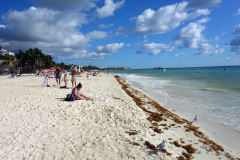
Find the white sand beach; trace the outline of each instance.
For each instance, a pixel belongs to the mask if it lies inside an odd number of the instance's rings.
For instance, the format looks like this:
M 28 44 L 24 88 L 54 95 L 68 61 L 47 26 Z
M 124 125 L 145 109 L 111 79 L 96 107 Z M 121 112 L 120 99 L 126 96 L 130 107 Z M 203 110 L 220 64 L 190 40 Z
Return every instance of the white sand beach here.
M 77 83 L 82 82 L 82 87 L 81 92 L 92 99 L 88 101 L 69 102 L 63 101 L 67 94 L 71 93 L 71 82 L 67 81 L 69 89 L 61 89 L 55 86 L 56 82 L 54 78 L 49 78 L 49 83 L 52 87 L 43 87 L 44 77 L 37 77 L 33 76 L 14 78 L 0 77 L 0 104 L 1 108 L 0 113 L 0 159 L 64 159 L 68 160 L 117 159 L 180 159 L 195 159 L 199 160 L 206 159 L 240 159 L 240 153 L 225 146 L 216 143 L 209 138 L 208 134 L 202 127 L 200 123 L 191 124 L 186 119 L 179 117 L 175 111 L 170 112 L 159 107 L 152 98 L 143 93 L 140 89 L 135 89 L 127 84 L 124 80 L 120 79 L 116 80 L 114 76 L 101 73 L 100 76 L 86 78 L 86 75 L 77 78 Z M 154 151 L 155 147 L 164 140 L 167 140 L 167 147 L 162 151 Z M 63 80 L 60 85 L 64 85 Z

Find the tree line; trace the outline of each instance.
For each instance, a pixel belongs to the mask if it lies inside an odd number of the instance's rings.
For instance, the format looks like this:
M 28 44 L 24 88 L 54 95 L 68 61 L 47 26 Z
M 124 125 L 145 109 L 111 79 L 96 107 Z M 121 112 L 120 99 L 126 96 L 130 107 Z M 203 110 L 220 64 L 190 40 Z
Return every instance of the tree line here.
M 39 70 L 58 66 L 63 70 L 65 70 L 72 67 L 73 66 L 77 66 L 73 64 L 66 64 L 62 62 L 61 63 L 57 63 L 54 61 L 52 60 L 54 59 L 53 56 L 44 54 L 40 49 L 36 48 L 33 49 L 31 48 L 25 51 L 19 50 L 15 55 L 15 56 L 7 54 L 4 55 L 0 54 L 0 60 L 2 60 L 3 61 L 1 65 L 2 66 L 21 67 L 28 71 L 29 72 L 35 72 L 36 68 L 37 69 Z M 98 67 L 89 65 L 90 66 L 84 66 L 83 68 L 84 70 L 93 69 L 99 69 Z M 0 52 L 2 48 L 0 45 Z

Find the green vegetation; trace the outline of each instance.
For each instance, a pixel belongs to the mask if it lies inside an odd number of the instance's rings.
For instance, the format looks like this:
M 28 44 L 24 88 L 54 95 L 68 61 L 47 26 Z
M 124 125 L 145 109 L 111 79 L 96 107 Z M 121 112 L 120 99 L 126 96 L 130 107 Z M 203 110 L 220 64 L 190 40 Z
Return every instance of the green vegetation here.
M 95 66 L 90 65 L 88 66 L 83 66 L 82 69 L 86 70 L 90 70 L 88 69 L 93 70 L 100 70 L 100 68 Z
M 39 70 L 47 68 L 59 66 L 62 70 L 65 70 L 72 67 L 73 66 L 78 66 L 80 65 L 70 64 L 66 64 L 62 62 L 61 63 L 57 63 L 54 61 L 52 60 L 54 59 L 51 55 L 47 55 L 43 53 L 40 49 L 36 48 L 33 49 L 31 48 L 25 51 L 20 50 L 15 54 L 15 58 L 13 55 L 6 54 L 4 55 L 0 54 L 0 60 L 3 60 L 2 65 L 1 63 L 2 68 L 7 66 L 8 68 L 13 67 L 20 67 L 24 68 L 24 71 L 22 72 L 35 72 L 36 69 L 40 69 Z M 83 66 L 82 69 L 86 70 L 91 69 L 89 70 L 95 69 L 99 69 L 98 67 L 89 65 L 90 66 Z M 0 51 L 2 49 L 1 45 L 0 47 Z

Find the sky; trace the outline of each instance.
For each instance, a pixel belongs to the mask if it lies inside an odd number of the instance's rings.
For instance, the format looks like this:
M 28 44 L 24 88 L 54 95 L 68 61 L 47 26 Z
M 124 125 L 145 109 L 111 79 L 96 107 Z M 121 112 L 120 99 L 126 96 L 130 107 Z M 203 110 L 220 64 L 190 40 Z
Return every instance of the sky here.
M 169 68 L 174 67 L 191 67 L 214 66 L 240 65 L 240 0 L 190 0 L 186 1 L 174 0 L 163 1 L 157 0 L 46 0 L 9 0 L 1 2 L 0 9 L 0 44 L 2 48 L 10 52 L 17 53 L 20 49 L 24 51 L 30 48 L 37 48 L 41 49 L 43 53 L 52 55 L 57 63 L 63 62 L 67 64 L 73 64 L 86 66 L 91 65 L 101 67 L 109 67 L 113 66 L 122 67 L 128 67 L 135 69 L 161 67 Z

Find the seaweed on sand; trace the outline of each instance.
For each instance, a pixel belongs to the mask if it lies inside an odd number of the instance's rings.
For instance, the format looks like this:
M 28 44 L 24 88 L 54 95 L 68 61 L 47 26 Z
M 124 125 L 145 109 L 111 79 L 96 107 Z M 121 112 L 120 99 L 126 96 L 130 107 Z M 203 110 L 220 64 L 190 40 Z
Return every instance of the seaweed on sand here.
M 140 92 L 134 89 L 128 84 L 127 84 L 125 80 L 121 79 L 119 76 L 115 76 L 115 77 L 118 82 L 122 87 L 122 88 L 133 100 L 136 104 L 138 106 L 144 111 L 148 113 L 149 113 L 149 117 L 147 118 L 151 123 L 163 121 L 167 121 L 167 117 L 168 118 L 174 121 L 175 123 L 180 124 L 185 124 L 186 132 L 190 132 L 194 134 L 195 136 L 200 138 L 201 142 L 208 146 L 208 150 L 206 146 L 205 148 L 207 152 L 210 148 L 210 150 L 215 151 L 216 155 L 220 155 L 220 152 L 227 157 L 229 157 L 229 153 L 227 155 L 223 148 L 223 147 L 217 144 L 204 135 L 205 134 L 198 130 L 199 128 L 192 125 L 187 119 L 181 118 L 177 115 L 164 108 L 159 104 L 157 102 L 146 96 Z M 154 112 L 150 111 L 143 106 L 147 104 L 150 105 L 156 109 L 159 113 Z M 162 118 L 165 116 L 166 118 Z
M 192 155 L 193 154 L 189 154 L 185 152 L 182 152 L 182 155 L 188 160 L 190 160 L 194 158 Z
M 125 133 L 128 133 L 130 135 L 137 135 L 138 133 L 138 131 L 131 131 L 129 132 L 125 131 Z
M 156 147 L 148 141 L 145 141 L 145 145 L 150 149 L 152 150 L 156 150 Z
M 162 152 L 165 153 L 170 156 L 173 154 L 168 152 L 167 151 L 166 149 L 162 149 Z
M 187 160 L 182 156 L 180 156 L 175 158 L 177 158 L 177 160 Z
M 197 150 L 191 146 L 193 145 L 191 144 L 186 145 L 181 147 L 184 148 L 187 152 L 191 154 L 196 153 Z
M 182 145 L 181 145 L 176 141 L 174 141 L 173 144 L 177 147 L 182 147 Z

